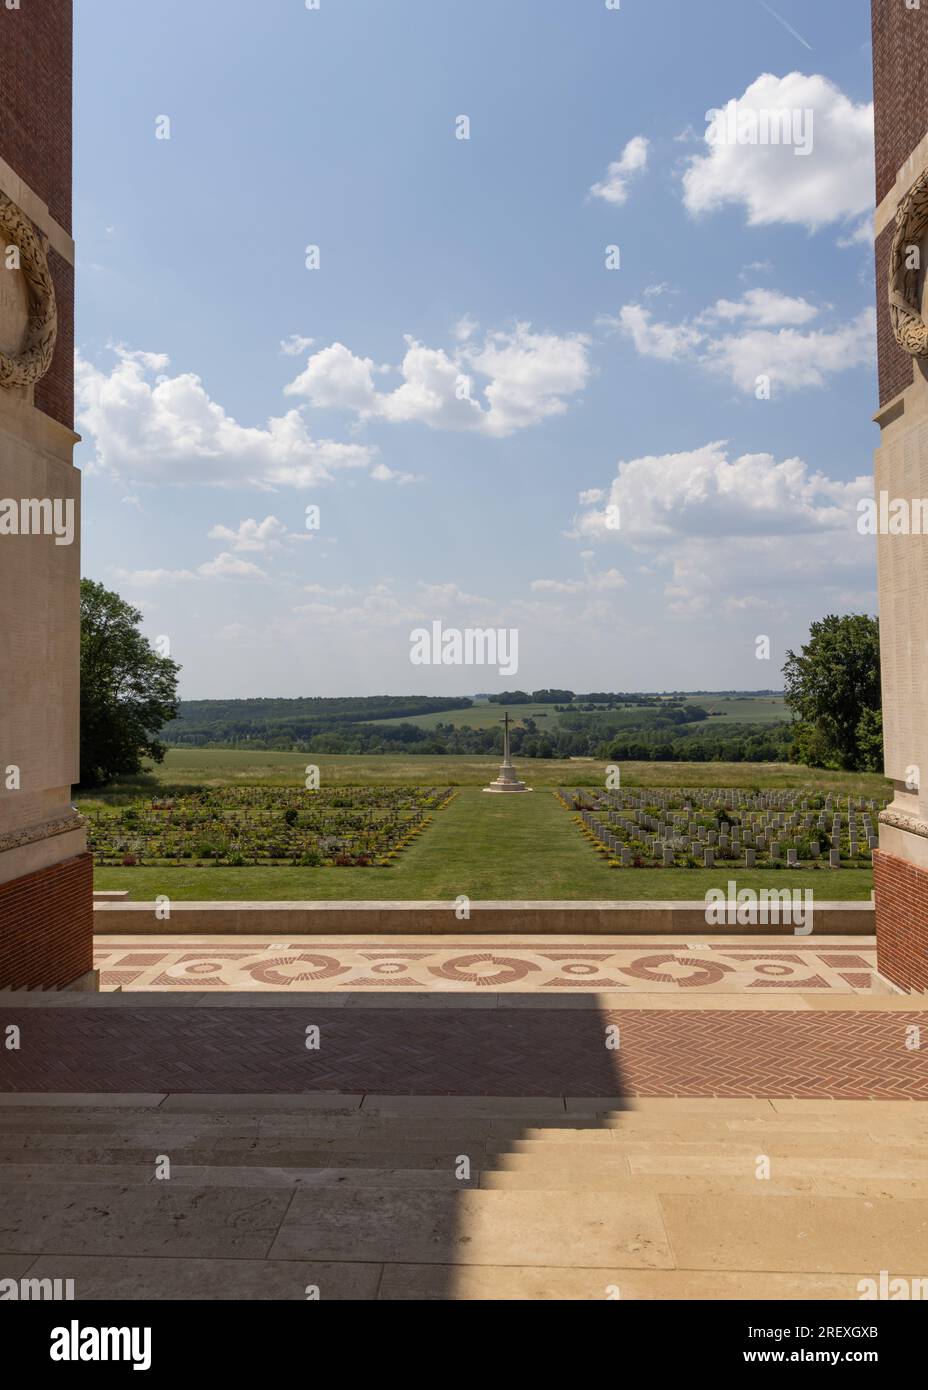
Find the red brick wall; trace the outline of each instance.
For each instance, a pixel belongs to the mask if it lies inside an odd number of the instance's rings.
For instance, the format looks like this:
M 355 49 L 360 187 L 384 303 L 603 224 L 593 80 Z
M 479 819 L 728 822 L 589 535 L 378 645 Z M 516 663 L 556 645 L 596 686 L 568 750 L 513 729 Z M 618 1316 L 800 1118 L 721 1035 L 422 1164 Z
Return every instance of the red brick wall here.
M 22 0 L 19 10 L 11 10 L 0 0 L 0 155 L 48 206 L 51 214 L 69 233 L 71 229 L 72 136 L 72 0 Z M 59 318 L 58 341 L 51 369 L 35 390 L 37 408 L 69 427 L 73 426 L 73 270 L 60 256 L 50 253 L 50 268 L 55 284 Z
M 71 229 L 72 47 L 72 0 L 22 0 L 19 10 L 9 10 L 0 2 L 0 154 L 49 207 L 51 214 L 69 233 Z
M 897 171 L 928 130 L 928 4 L 923 2 L 919 9 L 907 9 L 904 0 L 872 0 L 872 27 L 875 117 L 876 199 L 878 204 L 893 185 Z
M 54 866 L 0 885 L 0 988 L 63 987 L 93 968 L 92 854 L 85 853 Z
M 880 973 L 906 991 L 928 992 L 928 871 L 877 849 L 873 854 L 877 929 L 877 960 Z

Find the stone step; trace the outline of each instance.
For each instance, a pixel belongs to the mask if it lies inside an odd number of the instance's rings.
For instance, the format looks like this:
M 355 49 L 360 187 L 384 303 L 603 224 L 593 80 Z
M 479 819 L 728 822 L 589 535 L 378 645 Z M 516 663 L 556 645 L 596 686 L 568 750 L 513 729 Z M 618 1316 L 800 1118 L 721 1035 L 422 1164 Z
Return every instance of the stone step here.
M 876 1116 L 858 1125 L 810 1126 L 806 1120 L 681 1120 L 670 1123 L 652 1119 L 632 1125 L 529 1127 L 497 1124 L 490 1126 L 471 1121 L 423 1126 L 354 1120 L 333 1126 L 320 1122 L 297 1126 L 258 1123 L 250 1127 L 190 1124 L 161 1124 L 150 1119 L 120 1127 L 101 1123 L 82 1127 L 76 1122 L 59 1122 L 43 1130 L 25 1123 L 5 1127 L 0 1137 L 0 1155 L 22 1149 L 77 1149 L 84 1147 L 154 1148 L 203 1146 L 261 1150 L 264 1146 L 356 1149 L 368 1143 L 394 1147 L 442 1150 L 469 1145 L 492 1151 L 532 1151 L 534 1146 L 583 1150 L 619 1147 L 630 1151 L 652 1143 L 728 1146 L 740 1151 L 762 1147 L 773 1152 L 785 1147 L 854 1149 L 875 1146 L 889 1153 L 928 1141 L 928 1129 L 920 1124 L 907 1127 L 898 1122 L 883 1127 Z
M 481 1190 L 524 1190 L 556 1192 L 567 1190 L 598 1191 L 604 1193 L 625 1191 L 656 1194 L 699 1193 L 714 1195 L 734 1194 L 747 1197 L 755 1196 L 761 1202 L 771 1195 L 789 1195 L 818 1194 L 823 1196 L 852 1197 L 874 1202 L 900 1198 L 928 1199 L 928 1178 L 843 1177 L 817 1173 L 789 1174 L 776 1170 L 770 1180 L 758 1180 L 751 1174 L 680 1174 L 624 1173 L 620 1170 L 579 1172 L 566 1167 L 553 1172 L 545 1170 L 486 1170 L 479 1176 L 478 1185 Z
M 882 1140 L 928 1134 L 928 1107 L 910 1106 L 908 1115 L 899 1113 L 891 1103 L 875 1102 L 865 1111 L 779 1113 L 768 1108 L 762 1115 L 730 1113 L 726 1110 L 703 1112 L 667 1112 L 649 1110 L 543 1118 L 440 1117 L 357 1112 L 337 1115 L 256 1113 L 223 1115 L 207 1112 L 168 1112 L 150 1109 L 130 1112 L 103 1109 L 85 1115 L 76 1110 L 43 1109 L 1 1110 L 3 1135 L 110 1134 L 162 1134 L 239 1137 L 260 1136 L 312 1136 L 332 1138 L 360 1133 L 387 1135 L 394 1133 L 417 1137 L 461 1135 L 480 1137 L 544 1138 L 552 1142 L 566 1142 L 569 1137 L 599 1143 L 605 1133 L 644 1134 L 671 1132 L 682 1135 L 751 1134 L 869 1135 Z
M 171 1165 L 169 1179 L 156 1179 L 154 1164 L 38 1164 L 0 1165 L 0 1182 L 8 1191 L 18 1184 L 28 1188 L 31 1184 L 98 1186 L 148 1185 L 196 1187 L 204 1189 L 216 1187 L 246 1187 L 253 1190 L 307 1185 L 327 1187 L 368 1187 L 459 1190 L 478 1184 L 479 1170 L 468 1182 L 458 1179 L 449 1164 L 438 1169 L 367 1167 L 314 1168 L 244 1167 L 233 1165 Z
M 483 1163 L 484 1171 L 530 1173 L 541 1175 L 650 1173 L 655 1175 L 754 1176 L 758 1151 L 735 1154 L 719 1150 L 709 1153 L 683 1153 L 676 1146 L 668 1145 L 631 1152 L 563 1155 L 524 1153 L 496 1154 Z M 888 1160 L 876 1153 L 865 1157 L 803 1152 L 786 1155 L 768 1154 L 772 1180 L 805 1176 L 826 1179 L 850 1178 L 878 1182 L 885 1180 L 928 1180 L 928 1163 L 922 1149 Z
M 8 1193 L 22 1185 L 22 1201 L 28 1204 L 30 1184 L 86 1186 L 170 1185 L 205 1189 L 243 1187 L 253 1191 L 285 1187 L 372 1188 L 388 1190 L 461 1191 L 478 1186 L 481 1190 L 546 1192 L 554 1198 L 561 1192 L 597 1192 L 616 1196 L 694 1194 L 751 1196 L 762 1202 L 772 1196 L 815 1194 L 878 1202 L 893 1199 L 928 1199 L 928 1178 L 887 1178 L 872 1174 L 861 1176 L 822 1173 L 818 1168 L 802 1173 L 775 1172 L 770 1180 L 758 1180 L 749 1172 L 678 1173 L 579 1170 L 573 1165 L 509 1171 L 475 1170 L 468 1181 L 462 1181 L 449 1166 L 438 1169 L 366 1167 L 356 1168 L 296 1168 L 172 1165 L 170 1179 L 156 1180 L 153 1165 L 27 1164 L 0 1166 L 0 1182 Z
M 536 1158 L 559 1153 L 564 1161 L 605 1161 L 638 1154 L 675 1155 L 714 1158 L 731 1157 L 750 1159 L 762 1154 L 782 1158 L 813 1156 L 818 1154 L 867 1159 L 883 1165 L 925 1157 L 925 1147 L 916 1139 L 907 1143 L 886 1144 L 868 1136 L 858 1136 L 852 1140 L 839 1136 L 821 1137 L 793 1135 L 720 1136 L 713 1140 L 659 1134 L 646 1138 L 616 1137 L 611 1144 L 550 1144 L 540 1140 L 513 1140 L 504 1145 L 487 1145 L 489 1158 Z
M 6 1168 L 74 1165 L 127 1166 L 142 1168 L 154 1173 L 156 1158 L 166 1154 L 174 1167 L 331 1168 L 335 1166 L 348 1169 L 377 1168 L 401 1168 L 421 1170 L 451 1169 L 462 1149 L 453 1148 L 431 1151 L 413 1148 L 389 1150 L 373 1143 L 355 1150 L 265 1147 L 258 1151 L 204 1147 L 174 1149 L 152 1146 L 148 1149 L 124 1149 L 101 1146 L 76 1149 L 22 1149 L 4 1152 L 0 1157 Z M 467 1153 L 474 1171 L 482 1170 L 489 1162 L 485 1154 L 475 1148 Z
M 31 1278 L 73 1278 L 80 1298 L 108 1302 L 126 1299 L 274 1301 L 306 1301 L 308 1287 L 316 1287 L 324 1300 L 519 1300 L 523 1301 L 672 1300 L 858 1300 L 858 1273 L 774 1273 L 723 1270 L 623 1269 L 617 1273 L 615 1265 L 573 1268 L 553 1262 L 545 1266 L 335 1262 L 245 1259 L 62 1255 L 42 1255 L 30 1264 Z
M 790 1300 L 846 1300 L 859 1298 L 856 1274 L 734 1272 L 713 1270 L 639 1270 L 606 1268 L 417 1265 L 411 1264 L 385 1264 L 378 1297 L 385 1300 L 525 1301 L 752 1300 L 775 1303 Z

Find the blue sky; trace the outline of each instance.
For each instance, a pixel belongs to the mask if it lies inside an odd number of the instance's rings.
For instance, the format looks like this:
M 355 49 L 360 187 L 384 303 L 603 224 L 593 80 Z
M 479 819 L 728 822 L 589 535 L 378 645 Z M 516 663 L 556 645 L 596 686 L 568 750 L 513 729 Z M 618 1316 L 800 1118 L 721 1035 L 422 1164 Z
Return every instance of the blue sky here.
M 597 0 L 325 0 L 309 11 L 304 0 L 76 1 L 75 164 L 79 464 L 84 470 L 83 569 L 140 606 L 148 635 L 169 637 L 184 697 L 418 692 L 439 694 L 558 684 L 578 689 L 777 687 L 784 655 L 824 613 L 875 609 L 873 541 L 856 534 L 856 502 L 867 493 L 875 441 L 869 7 L 864 0 L 780 0 L 774 10 L 753 0 L 623 0 L 618 12 Z M 519 631 L 518 676 L 477 668 L 411 666 L 410 632 L 435 620 L 452 627 L 503 627 Z M 812 150 L 707 141 L 707 112 L 734 100 L 746 111 L 812 114 Z M 770 661 L 755 658 L 759 635 L 770 637 Z M 308 505 L 320 507 L 319 530 L 305 528 Z M 618 246 L 620 269 L 606 269 L 607 246 Z M 306 247 L 319 246 L 319 269 L 306 268 Z M 456 139 L 457 117 L 470 119 L 469 139 Z

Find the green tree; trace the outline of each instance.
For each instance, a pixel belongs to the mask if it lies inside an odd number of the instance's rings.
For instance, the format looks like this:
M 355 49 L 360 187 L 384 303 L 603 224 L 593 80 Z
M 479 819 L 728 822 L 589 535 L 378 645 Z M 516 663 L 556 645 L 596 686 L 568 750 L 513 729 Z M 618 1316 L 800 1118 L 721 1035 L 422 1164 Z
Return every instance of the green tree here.
M 138 629 L 143 615 L 119 596 L 92 580 L 81 580 L 81 665 L 80 776 L 81 785 L 100 785 L 119 775 L 138 774 L 146 757 L 161 763 L 166 749 L 157 736 L 166 722 L 177 716 L 177 684 L 180 667 L 170 658 L 160 655 Z
M 862 613 L 840 617 L 832 614 L 811 626 L 809 639 L 798 655 L 789 650 L 784 668 L 785 701 L 795 717 L 793 757 L 810 765 L 860 771 L 872 766 L 876 738 L 881 742 L 881 728 L 874 724 L 881 704 L 879 633 L 878 620 Z
M 867 709 L 863 713 L 857 729 L 858 744 L 861 755 L 861 770 L 882 772 L 884 768 L 882 709 Z

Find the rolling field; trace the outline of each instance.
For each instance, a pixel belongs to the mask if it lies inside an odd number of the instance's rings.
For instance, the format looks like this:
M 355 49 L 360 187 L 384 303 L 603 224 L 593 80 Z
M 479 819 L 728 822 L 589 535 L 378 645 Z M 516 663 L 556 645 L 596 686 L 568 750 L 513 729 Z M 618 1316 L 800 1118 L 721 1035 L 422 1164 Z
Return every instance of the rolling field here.
M 405 719 L 388 719 L 365 721 L 373 726 L 406 723 L 425 729 L 433 729 L 440 724 L 451 724 L 458 728 L 487 729 L 497 728 L 507 710 L 514 721 L 521 722 L 528 716 L 538 722 L 540 732 L 555 728 L 561 717 L 552 704 L 526 703 L 505 706 L 480 702 L 468 708 L 426 714 Z M 753 696 L 739 697 L 689 696 L 691 703 L 703 706 L 707 711 L 724 717 L 708 721 L 722 726 L 725 722 L 769 724 L 785 720 L 788 716 L 782 697 Z M 627 712 L 653 712 L 653 707 L 626 706 Z
M 782 698 L 777 696 L 763 697 L 737 697 L 691 696 L 691 702 L 702 706 L 711 714 L 724 716 L 710 721 L 715 725 L 722 726 L 726 723 L 747 723 L 767 724 L 785 721 L 790 717 Z
M 319 766 L 321 787 L 396 785 L 484 786 L 497 774 L 500 756 L 337 755 L 215 749 L 170 749 L 162 765 L 152 765 L 145 779 L 120 782 L 102 792 L 79 793 L 79 805 L 107 805 L 155 794 L 165 787 L 240 785 L 302 786 L 307 765 Z M 782 789 L 800 787 L 863 796 L 881 796 L 891 785 L 881 774 L 836 772 L 784 763 L 706 763 L 631 761 L 621 763 L 622 786 Z M 518 763 L 532 787 L 605 786 L 605 764 L 594 759 L 523 759 Z
M 440 724 L 451 724 L 459 728 L 488 729 L 497 728 L 506 711 L 512 720 L 519 723 L 527 717 L 538 720 L 544 727 L 553 727 L 560 717 L 551 704 L 527 703 L 504 706 L 495 704 L 480 703 L 468 708 L 430 713 L 403 719 L 384 719 L 364 722 L 374 725 L 408 723 L 424 729 L 433 729 Z

